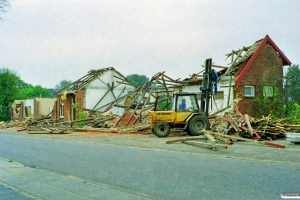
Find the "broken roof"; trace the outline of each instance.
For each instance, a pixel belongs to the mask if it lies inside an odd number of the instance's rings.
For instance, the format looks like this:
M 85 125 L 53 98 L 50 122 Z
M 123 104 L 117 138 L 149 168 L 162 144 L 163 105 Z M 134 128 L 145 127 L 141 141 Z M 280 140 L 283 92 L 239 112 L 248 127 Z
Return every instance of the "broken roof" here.
M 66 87 L 57 92 L 58 93 L 62 94 L 64 91 L 68 91 L 74 93 L 84 88 L 90 84 L 92 82 L 97 79 L 104 74 L 109 71 L 114 70 L 120 77 L 115 77 L 120 79 L 121 76 L 122 83 L 124 84 L 133 85 L 127 80 L 128 79 L 124 76 L 114 68 L 112 67 L 107 67 L 109 68 L 104 68 L 97 70 L 90 70 L 87 75 L 84 76 L 76 81 L 72 83 Z
M 229 73 L 233 72 L 236 67 L 248 59 L 249 59 L 247 63 L 242 71 L 237 78 L 235 84 L 238 85 L 255 60 L 265 46 L 266 44 L 270 44 L 277 52 L 282 58 L 283 60 L 283 65 L 291 65 L 291 62 L 277 46 L 273 41 L 267 34 L 263 39 L 257 41 L 251 46 L 242 48 L 237 51 L 232 51 L 232 53 L 226 54 L 227 58 L 229 57 L 233 58 L 230 66 L 226 72 L 225 74 L 229 74 Z M 234 55 L 236 55 L 236 58 L 234 58 Z

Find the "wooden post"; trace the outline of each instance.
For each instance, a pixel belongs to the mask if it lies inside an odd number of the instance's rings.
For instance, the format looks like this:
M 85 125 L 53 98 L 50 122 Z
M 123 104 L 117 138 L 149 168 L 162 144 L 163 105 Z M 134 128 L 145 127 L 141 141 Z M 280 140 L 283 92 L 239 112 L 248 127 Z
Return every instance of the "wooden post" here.
M 249 116 L 246 114 L 245 113 L 245 118 L 248 128 L 249 131 L 251 136 L 253 136 L 252 126 L 251 125 L 249 120 Z

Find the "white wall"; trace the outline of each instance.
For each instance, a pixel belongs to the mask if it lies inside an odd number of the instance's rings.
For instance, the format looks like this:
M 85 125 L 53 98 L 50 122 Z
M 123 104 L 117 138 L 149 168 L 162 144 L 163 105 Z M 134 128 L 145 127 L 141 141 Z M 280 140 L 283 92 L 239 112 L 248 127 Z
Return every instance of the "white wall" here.
M 24 116 L 23 114 L 24 118 L 27 117 L 29 117 L 34 115 L 34 99 L 26 99 L 28 100 L 23 100 L 23 105 L 24 105 L 23 110 Z M 30 108 L 31 114 L 31 115 L 26 116 L 26 110 L 25 112 L 26 108 L 26 107 L 30 107 L 31 109 Z
M 100 99 L 105 95 L 103 99 L 100 103 L 96 108 L 100 107 L 111 102 L 115 100 L 115 99 L 116 98 L 124 96 L 128 94 L 128 91 L 134 91 L 136 87 L 130 85 L 117 83 L 118 82 L 116 81 L 121 82 L 121 80 L 114 77 L 115 76 L 122 78 L 121 75 L 113 70 L 109 70 L 98 79 L 92 82 L 87 86 L 85 100 L 86 98 L 86 103 L 85 107 L 88 109 L 93 109 Z M 115 114 L 119 114 L 123 112 L 123 109 L 118 108 L 114 108 L 110 111 Z M 114 84 L 113 93 L 110 91 L 106 94 L 106 93 L 109 89 L 109 87 L 105 84 L 109 84 L 110 88 L 114 82 Z M 126 99 L 125 98 L 120 102 L 117 104 L 124 104 L 124 103 Z M 107 107 L 105 107 L 101 109 L 98 111 L 103 111 L 107 109 Z M 113 94 L 115 95 L 115 98 L 114 98 Z
M 37 101 L 39 101 L 38 116 L 42 116 L 42 115 L 46 116 L 47 115 L 51 112 L 50 109 L 54 107 L 54 104 L 56 100 L 55 98 L 37 98 Z
M 210 103 L 209 109 L 209 113 L 211 114 L 216 112 L 228 106 L 228 98 L 230 98 L 229 102 L 230 108 L 222 112 L 218 113 L 218 115 L 222 116 L 224 113 L 230 109 L 233 109 L 233 89 L 234 81 L 232 81 L 231 85 L 230 96 L 229 94 L 229 90 L 230 76 L 220 76 L 220 79 L 217 85 L 218 89 L 218 91 L 223 91 L 224 93 L 224 99 L 211 99 L 209 103 Z M 187 86 L 182 89 L 182 92 L 186 92 L 199 94 L 201 93 L 200 89 L 201 85 L 196 85 L 194 86 Z M 198 101 L 199 105 L 200 107 L 200 101 Z
M 224 111 L 217 114 L 223 116 L 226 111 L 231 110 L 234 108 L 233 99 L 234 101 L 234 87 L 235 81 L 234 83 L 234 78 L 233 76 L 230 84 L 230 76 L 220 76 L 219 79 L 218 86 L 218 91 L 224 91 L 224 99 L 216 99 L 215 101 L 216 103 L 213 102 L 213 106 L 211 114 L 212 113 L 217 112 L 217 111 L 227 107 L 227 106 L 231 106 Z M 229 104 L 228 101 L 228 97 L 229 99 Z

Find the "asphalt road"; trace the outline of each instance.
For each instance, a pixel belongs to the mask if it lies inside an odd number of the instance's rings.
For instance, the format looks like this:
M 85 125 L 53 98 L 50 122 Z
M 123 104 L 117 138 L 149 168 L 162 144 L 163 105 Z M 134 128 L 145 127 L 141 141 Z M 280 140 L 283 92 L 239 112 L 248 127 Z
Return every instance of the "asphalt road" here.
M 30 200 L 31 198 L 25 196 L 19 193 L 18 192 L 11 189 L 0 184 L 0 199 L 3 200 Z
M 31 137 L 19 135 L 0 134 L 0 157 L 13 160 L 31 167 L 44 169 L 64 175 L 76 177 L 84 179 L 92 183 L 103 183 L 115 188 L 131 193 L 143 195 L 153 199 L 281 199 L 280 194 L 283 192 L 300 192 L 300 169 L 299 165 L 294 165 L 233 159 L 228 159 L 220 157 L 214 157 L 171 151 L 161 151 L 158 149 L 146 149 L 122 146 L 108 145 L 71 140 L 51 140 L 41 137 Z

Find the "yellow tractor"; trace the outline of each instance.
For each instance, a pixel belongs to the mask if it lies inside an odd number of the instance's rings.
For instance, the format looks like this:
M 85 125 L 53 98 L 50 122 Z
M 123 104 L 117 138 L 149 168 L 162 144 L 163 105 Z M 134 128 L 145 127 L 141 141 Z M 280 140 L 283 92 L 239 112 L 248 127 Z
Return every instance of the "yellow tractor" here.
M 167 96 L 161 96 L 157 98 L 155 103 L 154 110 L 149 112 L 149 118 L 152 130 L 155 135 L 159 137 L 167 137 L 171 131 L 186 131 L 189 135 L 196 136 L 203 134 L 202 129 L 209 130 L 210 128 L 210 124 L 208 118 L 208 104 L 211 92 L 212 92 L 211 88 L 211 59 L 207 59 L 206 62 L 205 72 L 203 75 L 203 80 L 201 88 L 200 86 L 201 95 L 200 108 L 197 99 L 197 94 L 193 93 L 174 93 L 172 100 Z

